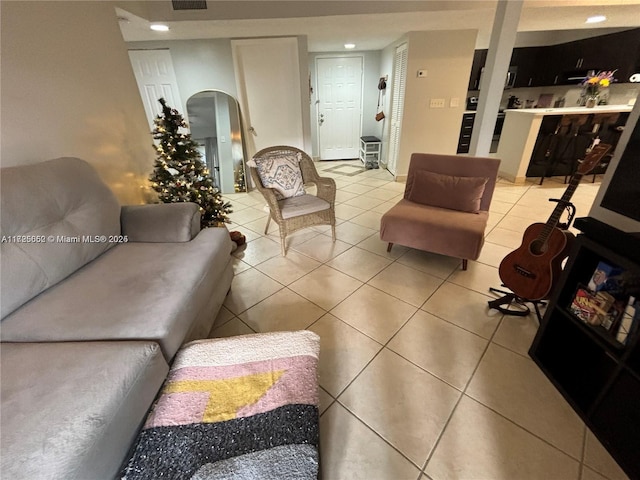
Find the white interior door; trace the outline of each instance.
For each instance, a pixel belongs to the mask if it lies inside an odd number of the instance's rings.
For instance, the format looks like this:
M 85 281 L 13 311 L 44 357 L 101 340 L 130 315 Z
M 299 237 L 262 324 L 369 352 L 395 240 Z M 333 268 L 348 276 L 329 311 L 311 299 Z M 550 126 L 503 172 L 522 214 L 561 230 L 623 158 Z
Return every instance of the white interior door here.
M 346 159 L 359 158 L 359 141 L 361 129 L 362 79 L 362 57 L 338 57 L 334 58 L 317 58 L 318 110 L 318 129 L 320 160 Z
M 243 114 L 246 140 L 249 158 L 262 148 L 279 145 L 288 145 L 304 149 L 303 122 L 301 92 L 301 76 L 298 55 L 298 43 L 296 38 L 259 38 L 261 39 L 232 40 L 233 57 L 239 100 Z
M 154 129 L 154 119 L 162 112 L 162 107 L 158 100 L 163 97 L 169 106 L 178 110 L 184 115 L 182 103 L 180 97 L 171 57 L 169 50 L 129 50 L 129 55 L 150 127 Z
M 401 44 L 396 50 L 394 61 L 394 67 L 390 124 L 389 148 L 387 168 L 391 173 L 395 175 L 399 151 L 405 92 L 406 82 L 408 53 L 407 44 Z

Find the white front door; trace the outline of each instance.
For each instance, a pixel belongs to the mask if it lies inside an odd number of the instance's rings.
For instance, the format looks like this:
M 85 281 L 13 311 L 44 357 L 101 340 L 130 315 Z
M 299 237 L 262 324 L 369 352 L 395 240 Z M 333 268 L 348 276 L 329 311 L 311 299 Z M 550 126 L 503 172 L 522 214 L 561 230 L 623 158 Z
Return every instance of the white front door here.
M 318 108 L 318 128 L 320 160 L 348 159 L 359 158 L 359 142 L 361 127 L 362 81 L 363 57 L 337 57 L 335 58 L 317 58 Z
M 158 100 L 163 97 L 169 106 L 176 109 L 184 116 L 183 107 L 180 97 L 171 57 L 169 50 L 130 50 L 129 55 L 151 130 L 154 128 L 154 120 L 162 111 L 162 107 Z
M 235 40 L 231 41 L 239 102 L 241 106 L 249 159 L 258 151 L 266 147 L 281 145 L 287 145 L 304 149 L 304 139 L 302 118 L 301 75 L 299 64 L 298 42 L 296 38 L 255 38 L 257 39 Z

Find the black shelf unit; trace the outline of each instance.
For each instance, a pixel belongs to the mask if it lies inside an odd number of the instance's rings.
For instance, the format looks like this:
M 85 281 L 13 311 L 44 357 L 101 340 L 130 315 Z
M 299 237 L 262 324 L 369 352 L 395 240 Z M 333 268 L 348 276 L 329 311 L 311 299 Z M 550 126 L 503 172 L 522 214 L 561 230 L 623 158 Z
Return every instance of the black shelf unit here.
M 638 323 L 640 315 L 633 316 L 633 310 L 628 310 L 625 326 L 618 335 L 607 332 L 601 327 L 588 324 L 572 314 L 569 308 L 579 284 L 587 284 L 600 261 L 616 265 L 635 276 L 640 276 L 640 237 L 622 232 L 593 218 L 576 219 L 575 226 L 583 232 L 577 237 L 562 274 L 555 287 L 540 327 L 529 351 L 531 357 L 579 415 L 630 478 L 640 478 L 640 343 L 637 325 L 630 325 L 633 317 Z
M 474 123 L 475 119 L 475 113 L 464 113 L 462 121 L 461 128 L 457 150 L 457 153 L 468 153 L 470 148 L 470 142 Z

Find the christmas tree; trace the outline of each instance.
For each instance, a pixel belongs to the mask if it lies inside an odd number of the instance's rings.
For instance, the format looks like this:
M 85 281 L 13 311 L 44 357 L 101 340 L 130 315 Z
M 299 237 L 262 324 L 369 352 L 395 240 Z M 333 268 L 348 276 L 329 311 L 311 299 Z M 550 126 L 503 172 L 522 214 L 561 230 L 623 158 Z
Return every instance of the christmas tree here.
M 224 201 L 220 192 L 215 186 L 212 178 L 197 149 L 198 144 L 193 141 L 190 134 L 180 130 L 188 128 L 182 116 L 177 110 L 168 106 L 163 98 L 158 99 L 163 109 L 162 114 L 157 116 L 154 122 L 153 138 L 158 141 L 155 145 L 157 156 L 150 179 L 153 188 L 158 194 L 159 200 L 165 203 L 194 202 L 200 206 L 201 216 L 201 227 L 219 226 L 230 221 L 227 215 L 232 212 L 230 203 Z

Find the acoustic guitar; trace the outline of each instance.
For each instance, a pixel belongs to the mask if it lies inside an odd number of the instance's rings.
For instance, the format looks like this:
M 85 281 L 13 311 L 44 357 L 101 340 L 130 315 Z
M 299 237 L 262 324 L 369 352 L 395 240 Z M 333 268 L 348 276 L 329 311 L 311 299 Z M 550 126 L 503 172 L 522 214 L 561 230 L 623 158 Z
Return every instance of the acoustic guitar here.
M 554 284 L 558 278 L 562 269 L 561 263 L 567 257 L 574 238 L 572 233 L 562 230 L 557 226 L 560 218 L 569 201 L 583 176 L 595 168 L 610 149 L 612 145 L 604 144 L 598 144 L 591 150 L 579 164 L 577 170 L 572 176 L 568 187 L 546 223 L 534 223 L 525 230 L 520 247 L 509 254 L 503 259 L 499 267 L 499 274 L 503 284 L 519 297 L 533 301 L 548 298 Z

